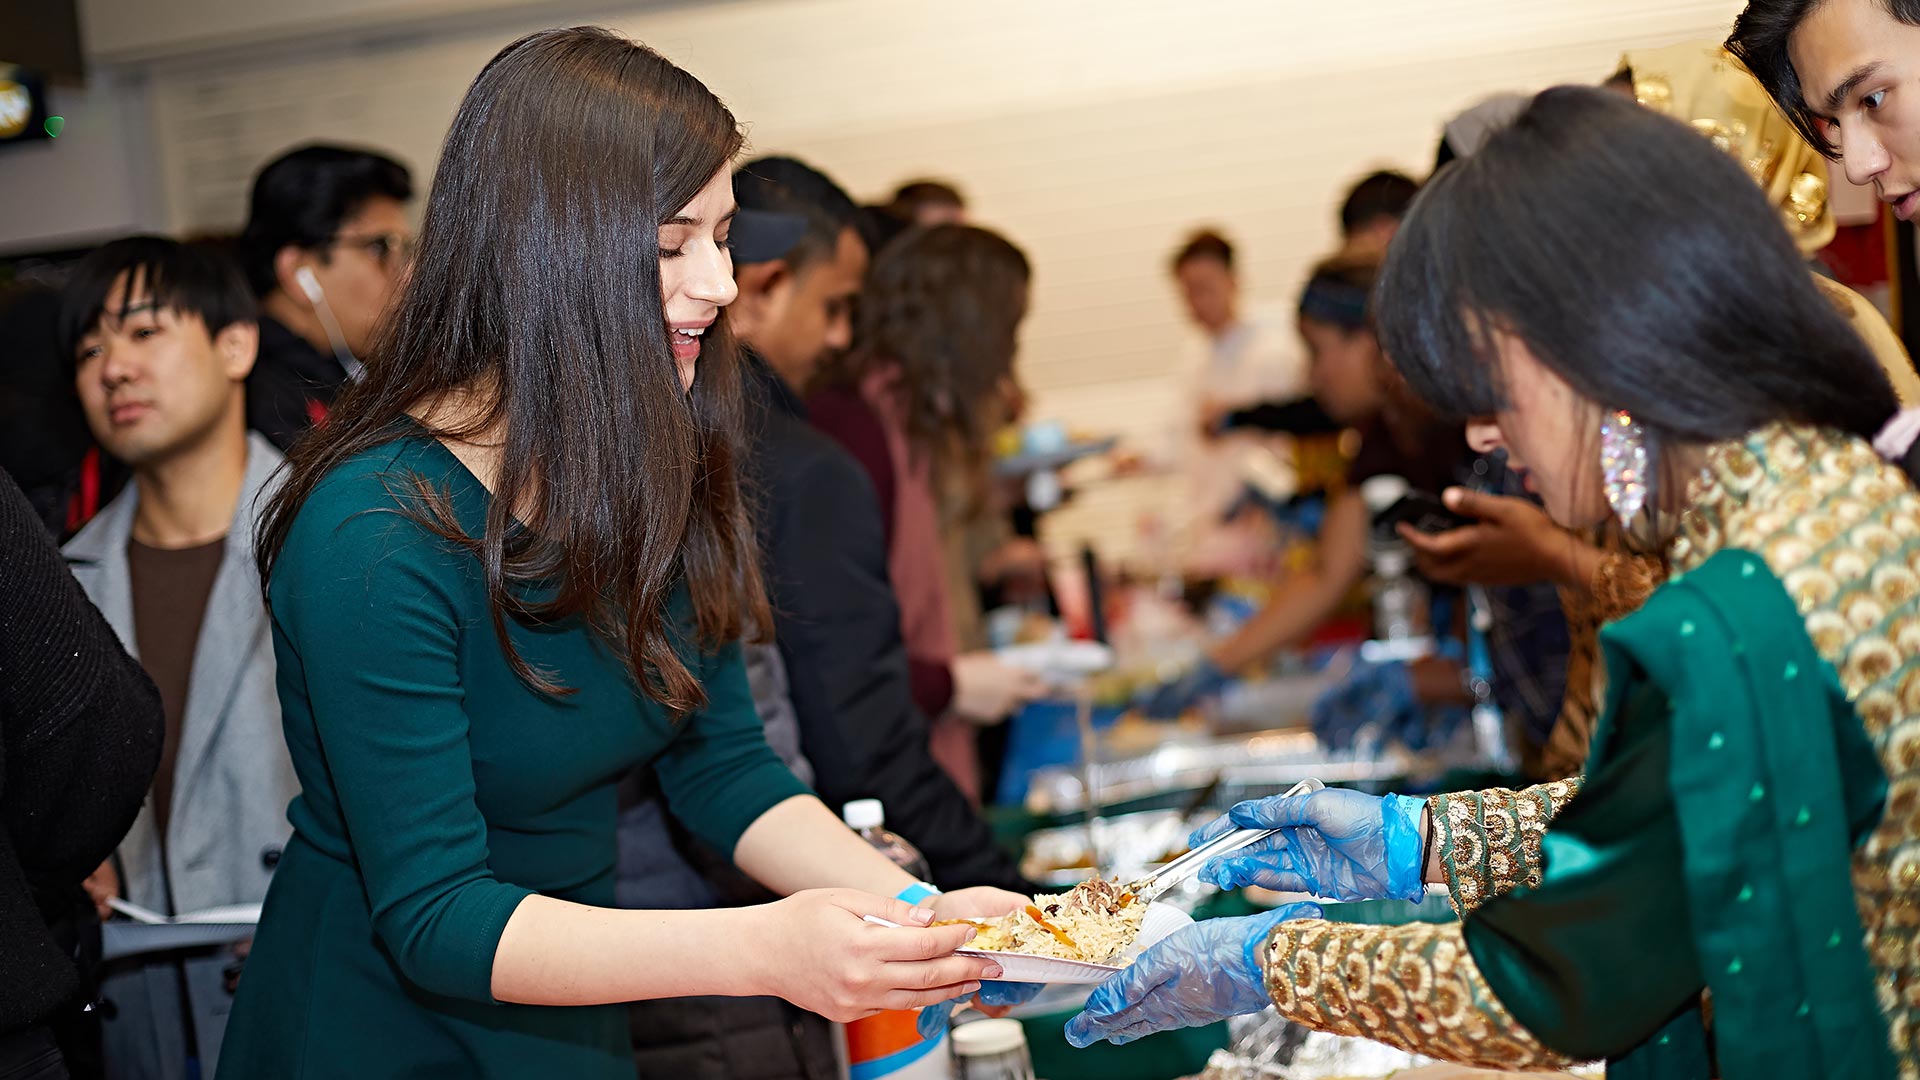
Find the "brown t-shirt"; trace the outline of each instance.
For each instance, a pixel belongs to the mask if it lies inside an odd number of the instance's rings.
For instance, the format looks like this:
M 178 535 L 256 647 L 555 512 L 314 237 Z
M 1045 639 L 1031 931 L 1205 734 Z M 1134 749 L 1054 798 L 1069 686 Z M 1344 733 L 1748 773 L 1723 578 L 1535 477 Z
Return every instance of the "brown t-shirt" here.
M 165 738 L 160 763 L 153 782 L 155 822 L 164 841 L 182 726 L 198 638 L 213 584 L 225 552 L 225 537 L 210 543 L 183 549 L 153 548 L 129 537 L 127 550 L 133 610 L 135 645 L 140 661 L 160 691 L 165 715 Z

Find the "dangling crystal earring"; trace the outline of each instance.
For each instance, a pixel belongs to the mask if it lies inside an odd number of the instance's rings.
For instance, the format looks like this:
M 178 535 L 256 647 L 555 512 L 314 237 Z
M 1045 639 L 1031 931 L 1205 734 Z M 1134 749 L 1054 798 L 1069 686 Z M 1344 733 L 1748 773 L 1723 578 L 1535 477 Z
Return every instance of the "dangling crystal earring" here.
M 1601 424 L 1601 463 L 1607 500 L 1624 528 L 1644 507 L 1647 496 L 1648 455 L 1644 435 L 1627 410 L 1613 410 L 1606 414 Z

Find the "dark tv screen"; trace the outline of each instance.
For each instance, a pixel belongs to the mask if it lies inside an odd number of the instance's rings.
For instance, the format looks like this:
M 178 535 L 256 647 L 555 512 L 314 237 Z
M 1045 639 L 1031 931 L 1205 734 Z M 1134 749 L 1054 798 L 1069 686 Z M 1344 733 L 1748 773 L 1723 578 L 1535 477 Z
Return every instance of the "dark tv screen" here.
M 0 64 L 13 64 L 35 71 L 56 84 L 77 86 L 84 78 L 84 64 L 76 0 L 23 0 L 0 3 Z

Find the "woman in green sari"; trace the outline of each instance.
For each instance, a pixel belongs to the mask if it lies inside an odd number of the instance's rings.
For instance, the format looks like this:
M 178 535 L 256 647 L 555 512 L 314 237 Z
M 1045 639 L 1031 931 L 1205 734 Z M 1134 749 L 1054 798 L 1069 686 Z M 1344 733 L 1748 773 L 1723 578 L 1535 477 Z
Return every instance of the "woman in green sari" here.
M 1904 430 L 1887 376 L 1838 310 L 1814 286 L 1770 204 L 1735 163 L 1685 126 L 1604 91 L 1562 87 L 1539 95 L 1509 129 L 1431 183 L 1396 239 L 1375 301 L 1383 344 L 1410 383 L 1441 410 L 1474 417 L 1468 436 L 1482 450 L 1504 447 L 1560 524 L 1586 528 L 1612 514 L 1666 555 L 1676 574 L 1638 611 L 1601 632 L 1608 691 L 1583 778 L 1519 792 L 1492 791 L 1424 800 L 1334 790 L 1234 807 L 1233 822 L 1289 829 L 1262 850 L 1211 867 L 1219 884 L 1256 883 L 1341 899 L 1419 895 L 1426 879 L 1449 882 L 1462 923 L 1378 928 L 1305 919 L 1264 923 L 1204 922 L 1162 943 L 1097 991 L 1067 1033 L 1077 1045 L 1205 1022 L 1273 1003 L 1289 1020 L 1466 1064 L 1533 1069 L 1604 1057 L 1614 1078 L 1920 1077 L 1920 949 L 1920 497 L 1869 440 Z M 1912 437 L 1882 439 L 1887 456 L 1908 460 Z

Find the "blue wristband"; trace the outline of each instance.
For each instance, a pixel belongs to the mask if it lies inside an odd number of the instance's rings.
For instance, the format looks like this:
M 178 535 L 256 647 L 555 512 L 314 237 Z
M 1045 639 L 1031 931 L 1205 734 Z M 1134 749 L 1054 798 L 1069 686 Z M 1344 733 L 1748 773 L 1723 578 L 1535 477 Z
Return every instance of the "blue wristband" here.
M 902 890 L 896 895 L 896 899 L 906 903 L 917 905 L 931 897 L 941 894 L 941 890 L 927 882 L 916 882 Z

